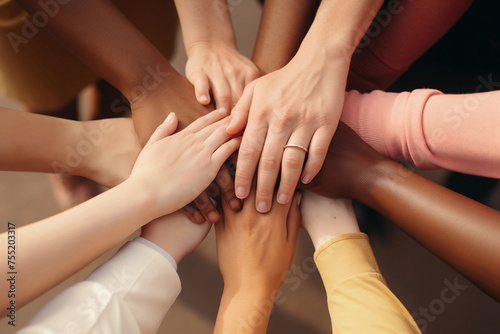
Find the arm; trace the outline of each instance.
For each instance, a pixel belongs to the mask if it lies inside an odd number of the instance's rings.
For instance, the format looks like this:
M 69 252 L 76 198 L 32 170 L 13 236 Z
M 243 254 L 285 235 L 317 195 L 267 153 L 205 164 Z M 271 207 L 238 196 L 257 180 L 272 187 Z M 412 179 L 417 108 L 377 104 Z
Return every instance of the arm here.
M 205 237 L 211 226 L 210 224 L 196 225 L 192 223 L 180 213 L 176 212 L 167 216 L 159 218 L 143 227 L 141 238 L 137 238 L 123 246 L 113 257 L 98 268 L 84 281 L 71 286 L 53 299 L 39 311 L 21 333 L 39 333 L 45 330 L 64 331 L 71 326 L 79 329 L 81 333 L 96 333 L 106 329 L 114 333 L 126 331 L 140 333 L 156 333 L 165 315 L 180 293 L 181 283 L 176 271 L 177 265 L 185 255 L 197 247 Z M 89 307 L 82 309 L 88 300 L 97 300 L 100 307 L 93 309 Z
M 421 333 L 416 324 L 406 309 L 388 287 L 380 271 L 366 235 L 360 232 L 350 200 L 342 199 L 330 199 L 305 191 L 301 205 L 301 211 L 303 219 L 302 225 L 308 232 L 312 240 L 316 251 L 314 257 L 324 283 L 327 295 L 333 333 L 366 333 L 376 328 L 381 332 L 408 333 Z
M 470 174 L 500 178 L 500 135 L 499 131 L 500 117 L 497 107 L 500 96 L 498 91 L 468 94 L 444 94 L 436 90 L 420 89 L 412 92 L 392 93 L 377 91 L 367 94 L 361 94 L 355 91 L 346 93 L 346 101 L 341 119 L 355 131 L 367 143 L 383 155 L 395 160 L 404 160 L 412 163 L 421 169 L 434 169 L 439 167 Z
M 248 59 L 238 52 L 227 1 L 183 0 L 177 0 L 176 3 L 182 28 L 185 47 L 188 58 L 186 65 L 186 76 L 195 87 L 196 97 L 201 104 L 207 105 L 210 101 L 210 91 L 213 95 L 217 108 L 225 108 L 230 111 L 241 95 L 245 86 L 250 82 L 257 78 L 259 73 L 257 67 Z
M 312 25 L 295 56 L 286 66 L 254 81 L 246 87 L 242 96 L 232 112 L 232 119 L 227 132 L 235 134 L 245 129 L 235 176 L 236 195 L 242 199 L 247 197 L 258 164 L 256 209 L 260 212 L 267 212 L 270 208 L 274 189 L 281 167 L 281 177 L 278 192 L 278 202 L 282 204 L 289 202 L 300 178 L 303 183 L 308 183 L 317 175 L 324 161 L 328 146 L 337 126 L 342 110 L 350 58 L 359 40 L 375 15 L 382 2 L 369 0 L 359 1 L 332 0 L 322 1 Z M 305 150 L 295 148 L 284 150 L 285 145 L 301 145 Z M 306 152 L 308 148 L 308 157 L 304 166 Z
M 20 307 L 70 276 L 114 246 L 135 230 L 155 218 L 178 210 L 198 196 L 211 183 L 224 161 L 238 148 L 239 140 L 230 138 L 225 132 L 227 121 L 218 110 L 196 121 L 183 131 L 169 137 L 163 138 L 174 132 L 177 124 L 175 116 L 168 118 L 156 131 L 137 159 L 130 177 L 121 184 L 98 196 L 69 210 L 54 216 L 18 229 L 15 236 L 22 244 L 17 252 L 18 258 L 16 270 L 19 274 L 17 284 L 18 289 L 24 293 L 16 297 L 16 306 Z M 7 232 L 0 235 L 0 250 L 7 253 L 7 240 L 13 233 Z M 7 263 L 3 263 L 1 269 L 8 273 Z M 0 283 L 5 292 L 7 280 Z
M 234 333 L 241 331 L 248 333 L 266 333 L 269 318 L 277 291 L 286 277 L 293 258 L 300 220 L 300 213 L 298 209 L 299 196 L 295 196 L 289 205 L 279 205 L 276 201 L 269 214 L 263 215 L 256 212 L 251 201 L 245 201 L 243 208 L 239 213 L 227 209 L 227 204 L 223 201 L 225 220 L 216 224 L 217 251 L 219 267 L 224 280 L 224 289 L 215 326 L 214 333 Z M 254 318 L 258 314 L 258 321 Z
M 180 119 L 180 130 L 205 113 L 205 109 L 195 102 L 191 85 L 175 71 L 161 54 L 126 18 L 109 0 L 88 1 L 76 0 L 58 6 L 58 13 L 49 19 L 46 28 L 70 50 L 81 58 L 101 76 L 122 92 L 131 104 L 134 122 L 140 141 L 144 145 L 153 131 L 171 111 L 178 112 Z M 18 0 L 21 5 L 32 14 L 43 10 L 41 6 L 42 2 L 34 0 Z M 173 102 L 179 99 L 183 102 Z
M 253 55 L 253 60 L 258 67 L 266 74 L 281 68 L 285 66 L 293 57 L 296 53 L 314 18 L 314 16 L 319 5 L 319 1 L 313 1 L 309 0 L 301 1 L 273 0 L 265 0 L 263 7 L 261 20 Z
M 355 199 L 381 213 L 420 243 L 457 270 L 494 298 L 500 300 L 500 268 L 491 264 L 500 262 L 500 246 L 497 241 L 500 237 L 500 212 L 474 201 L 426 179 L 397 163 L 383 157 L 360 139 L 351 129 L 341 124 L 330 147 L 328 157 L 320 176 L 311 185 L 311 190 L 328 197 L 345 197 Z
M 140 147 L 133 129 L 132 122 L 128 119 L 112 119 L 84 122 L 80 122 L 4 109 L 0 107 L 0 123 L 2 127 L 0 134 L 0 170 L 41 172 L 50 173 L 64 173 L 83 176 L 109 187 L 115 186 L 127 178 L 140 151 Z

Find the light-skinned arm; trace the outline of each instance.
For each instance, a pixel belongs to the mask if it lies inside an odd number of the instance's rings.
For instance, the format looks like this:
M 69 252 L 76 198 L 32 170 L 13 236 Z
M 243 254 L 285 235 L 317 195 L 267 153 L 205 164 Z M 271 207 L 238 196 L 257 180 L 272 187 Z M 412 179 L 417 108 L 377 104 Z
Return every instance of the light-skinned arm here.
M 256 66 L 248 59 L 238 52 L 234 32 L 227 1 L 223 0 L 210 1 L 200 0 L 175 0 L 178 11 L 182 29 L 185 47 L 188 58 L 186 65 L 186 76 L 195 87 L 196 97 L 199 103 L 206 105 L 210 103 L 210 93 L 214 98 L 216 107 L 231 110 L 241 95 L 245 86 L 259 76 L 259 72 Z
M 0 170 L 11 171 L 25 171 L 51 173 L 62 173 L 86 177 L 108 187 L 115 186 L 127 178 L 140 151 L 140 147 L 130 119 L 111 119 L 81 122 L 34 114 L 0 108 L 0 122 L 2 129 L 0 133 Z
M 211 182 L 224 162 L 239 146 L 240 139 L 227 135 L 225 129 L 228 122 L 225 111 L 217 110 L 196 121 L 183 131 L 171 136 L 177 125 L 175 114 L 171 114 L 157 129 L 139 155 L 129 178 L 117 186 L 102 194 L 69 210 L 38 222 L 21 227 L 14 232 L 10 231 L 1 234 L 0 245 L 3 252 L 7 252 L 7 244 L 13 237 L 21 243 L 16 250 L 18 279 L 17 284 L 18 290 L 23 292 L 16 299 L 18 308 L 27 303 L 73 274 L 114 246 L 137 229 L 153 219 L 178 210 L 198 196 Z M 7 300 L 2 300 L 3 315 L 5 313 Z M 0 288 L 7 292 L 5 279 Z M 9 272 L 6 261 L 2 267 L 5 272 Z
M 223 201 L 224 211 L 224 221 L 220 222 L 215 225 L 218 261 L 220 270 L 224 280 L 224 289 L 215 326 L 214 333 L 235 333 L 242 330 L 249 334 L 266 333 L 270 314 L 279 288 L 287 276 L 294 255 L 300 220 L 299 207 L 300 197 L 299 193 L 286 205 L 279 205 L 275 200 L 271 211 L 266 215 L 258 213 L 254 208 L 253 201 L 256 191 L 252 191 L 249 200 L 245 201 L 241 212 L 228 211 L 227 203 Z M 255 315 L 259 317 L 257 322 Z

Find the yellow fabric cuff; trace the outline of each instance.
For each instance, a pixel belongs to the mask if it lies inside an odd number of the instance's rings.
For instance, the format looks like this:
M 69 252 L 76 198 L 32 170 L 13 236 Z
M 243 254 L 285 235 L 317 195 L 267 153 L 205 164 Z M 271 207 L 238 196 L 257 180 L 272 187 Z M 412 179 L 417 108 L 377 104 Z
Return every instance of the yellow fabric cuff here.
M 368 236 L 363 233 L 348 233 L 333 238 L 318 248 L 314 255 L 315 262 L 320 272 L 324 282 L 329 282 L 329 287 L 333 288 L 339 283 L 350 277 L 367 273 L 374 273 L 381 274 L 370 245 Z

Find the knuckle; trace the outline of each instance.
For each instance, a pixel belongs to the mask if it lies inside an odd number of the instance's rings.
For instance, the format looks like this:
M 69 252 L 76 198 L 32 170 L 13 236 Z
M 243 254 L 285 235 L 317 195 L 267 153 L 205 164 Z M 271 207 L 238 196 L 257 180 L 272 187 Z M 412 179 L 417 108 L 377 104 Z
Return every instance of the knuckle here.
M 285 168 L 300 170 L 302 167 L 304 158 L 299 155 L 300 154 L 295 153 L 291 153 L 286 155 L 285 155 L 284 159 L 283 164 Z
M 273 170 L 277 168 L 278 168 L 278 160 L 272 157 L 263 156 L 260 162 L 261 168 L 263 168 L 265 170 Z
M 242 146 L 239 150 L 239 157 L 243 160 L 249 160 L 251 161 L 256 159 L 257 157 L 257 149 L 252 147 L 246 146 Z
M 257 189 L 256 194 L 256 198 L 263 200 L 266 200 L 273 197 L 272 196 L 273 194 L 271 190 L 270 190 L 265 187 L 261 187 Z

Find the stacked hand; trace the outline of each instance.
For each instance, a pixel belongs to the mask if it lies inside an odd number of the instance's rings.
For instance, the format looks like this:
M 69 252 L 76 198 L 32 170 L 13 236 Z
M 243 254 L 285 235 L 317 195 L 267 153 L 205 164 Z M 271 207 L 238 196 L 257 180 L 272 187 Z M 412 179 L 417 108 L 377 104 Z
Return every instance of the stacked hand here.
M 243 55 L 231 44 L 223 41 L 201 41 L 191 45 L 188 51 L 189 58 L 186 64 L 186 76 L 195 87 L 196 98 L 200 104 L 206 105 L 210 103 L 210 93 L 213 95 L 217 108 L 226 108 L 228 111 L 232 109 L 241 96 L 245 87 L 259 76 L 259 71 L 255 64 Z
M 281 69 L 255 80 L 246 87 L 242 96 L 232 111 L 231 122 L 227 130 L 231 134 L 237 134 L 245 129 L 239 154 L 235 179 L 236 196 L 242 199 L 248 197 L 255 171 L 258 165 L 256 208 L 260 213 L 270 211 L 276 181 L 281 168 L 281 178 L 277 198 L 279 203 L 287 204 L 291 199 L 299 178 L 305 183 L 309 183 L 320 170 L 327 153 L 327 149 L 337 126 L 342 108 L 345 88 L 344 67 L 327 62 L 323 63 L 319 57 L 302 59 L 298 54 L 290 63 Z M 300 146 L 283 149 L 285 145 L 296 145 Z M 308 156 L 304 167 L 307 149 Z

